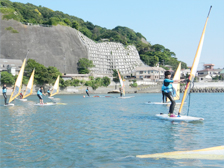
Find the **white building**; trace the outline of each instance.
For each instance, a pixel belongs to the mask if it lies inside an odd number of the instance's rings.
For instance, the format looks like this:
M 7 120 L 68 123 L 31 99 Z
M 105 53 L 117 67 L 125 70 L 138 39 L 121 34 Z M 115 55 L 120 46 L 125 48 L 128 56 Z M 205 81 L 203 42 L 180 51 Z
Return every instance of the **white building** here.
M 22 65 L 22 60 L 14 59 L 0 59 L 0 71 L 7 71 L 13 75 L 14 76 L 18 74 Z

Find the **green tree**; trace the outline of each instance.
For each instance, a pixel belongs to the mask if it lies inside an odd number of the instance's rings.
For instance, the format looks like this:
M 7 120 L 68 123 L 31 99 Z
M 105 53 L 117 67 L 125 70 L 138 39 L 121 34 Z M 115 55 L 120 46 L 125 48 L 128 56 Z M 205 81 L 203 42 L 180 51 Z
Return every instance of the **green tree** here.
M 75 28 L 77 31 L 79 28 L 79 23 L 77 21 L 73 21 L 72 24 L 72 28 Z
M 106 77 L 103 77 L 102 80 L 102 85 L 106 87 L 110 85 L 111 81 L 110 78 Z
M 4 71 L 2 72 L 1 73 L 1 83 L 4 84 L 14 84 L 15 83 L 15 79 L 13 75 L 12 74 L 7 72 L 8 71 Z
M 89 60 L 86 58 L 81 58 L 78 62 L 78 70 L 80 74 L 88 74 L 90 72 L 89 69 L 90 68 L 95 67 L 92 61 L 93 60 Z

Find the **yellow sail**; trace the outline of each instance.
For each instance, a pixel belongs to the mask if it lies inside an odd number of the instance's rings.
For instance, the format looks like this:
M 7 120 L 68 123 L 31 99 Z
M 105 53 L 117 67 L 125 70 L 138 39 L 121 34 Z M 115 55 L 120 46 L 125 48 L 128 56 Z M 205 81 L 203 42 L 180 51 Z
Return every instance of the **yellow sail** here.
M 175 90 L 176 94 L 176 97 L 175 95 L 174 100 L 179 100 L 180 98 L 180 83 L 173 83 L 172 85 Z M 179 63 L 178 67 L 173 78 L 173 80 L 180 80 L 180 75 L 181 67 L 181 63 Z M 167 97 L 166 99 L 168 103 L 170 101 Z
M 118 73 L 120 83 L 121 87 L 121 89 L 123 90 L 123 94 L 125 97 L 125 87 L 123 81 L 119 72 L 120 71 L 117 71 Z
M 59 77 L 61 76 L 58 75 L 57 79 L 53 87 L 53 91 L 52 89 L 50 96 L 51 97 L 55 95 L 59 92 Z
M 9 103 L 13 101 L 20 93 L 21 89 L 23 76 L 26 62 L 26 59 L 24 59 L 23 63 L 17 78 L 14 86 L 13 92 L 11 94 L 9 101 Z
M 184 94 L 182 100 L 181 105 L 179 110 L 179 114 L 181 113 L 186 97 L 190 90 L 190 86 L 191 80 L 193 83 L 193 79 L 194 80 L 197 69 L 199 62 L 201 54 L 203 44 L 205 33 L 206 28 L 209 16 L 212 6 L 210 6 L 210 9 L 205 23 L 204 27 L 199 43 L 196 53 L 193 63 L 190 74 L 189 78 L 189 82 L 186 85 Z
M 23 95 L 23 99 L 31 95 L 33 91 L 33 85 L 34 77 L 35 69 L 34 69 L 31 75 L 27 86 L 25 91 Z

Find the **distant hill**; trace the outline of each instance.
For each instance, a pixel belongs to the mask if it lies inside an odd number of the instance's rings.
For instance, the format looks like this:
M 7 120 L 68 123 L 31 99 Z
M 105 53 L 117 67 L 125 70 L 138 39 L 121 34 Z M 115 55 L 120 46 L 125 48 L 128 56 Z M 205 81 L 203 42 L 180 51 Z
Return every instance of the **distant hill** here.
M 171 51 L 163 46 L 159 44 L 152 45 L 149 43 L 147 43 L 147 39 L 139 32 L 135 32 L 130 28 L 118 26 L 111 30 L 95 25 L 89 21 L 85 22 L 81 19 L 77 17 L 69 15 L 59 11 L 54 11 L 48 8 L 40 6 L 36 6 L 29 3 L 25 4 L 17 2 L 12 2 L 8 0 L 0 0 L 0 11 L 3 15 L 3 20 L 13 19 L 20 22 L 25 23 L 52 25 L 58 27 L 57 25 L 68 26 L 74 29 L 78 30 L 91 39 L 95 41 L 101 41 L 101 39 L 109 39 L 109 41 L 119 42 L 125 45 L 134 44 L 139 52 L 140 57 L 145 64 L 152 66 L 159 62 L 171 65 L 175 69 L 179 62 L 176 57 L 175 53 Z M 182 65 L 183 68 L 187 66 L 184 62 Z

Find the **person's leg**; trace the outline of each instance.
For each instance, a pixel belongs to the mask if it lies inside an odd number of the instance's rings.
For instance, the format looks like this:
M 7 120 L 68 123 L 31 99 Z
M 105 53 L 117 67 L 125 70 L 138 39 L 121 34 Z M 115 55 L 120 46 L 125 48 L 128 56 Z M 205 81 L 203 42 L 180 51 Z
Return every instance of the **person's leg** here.
M 6 93 L 3 93 L 3 96 L 5 100 L 5 106 L 7 103 L 7 97 Z
M 169 98 L 168 99 L 172 102 L 171 103 L 169 113 L 172 114 L 173 114 L 173 113 L 176 103 L 173 97 L 171 92 L 167 93 L 164 95 Z
M 89 97 L 89 94 L 86 90 L 86 93 Z

